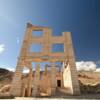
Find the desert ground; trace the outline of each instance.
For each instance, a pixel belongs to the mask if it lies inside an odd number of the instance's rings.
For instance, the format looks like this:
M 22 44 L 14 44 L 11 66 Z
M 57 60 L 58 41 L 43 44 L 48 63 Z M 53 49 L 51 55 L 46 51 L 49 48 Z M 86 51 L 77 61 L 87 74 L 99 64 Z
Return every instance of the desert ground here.
M 48 98 L 47 97 L 45 98 L 46 97 L 40 98 L 36 97 L 38 98 L 28 97 L 16 97 L 12 99 L 4 99 L 5 100 L 100 100 L 100 95 L 98 94 L 88 94 L 88 95 L 74 96 L 58 97 L 60 98 L 54 97 L 50 98 L 52 97 Z M 0 100 L 4 100 L 2 99 L 0 99 Z

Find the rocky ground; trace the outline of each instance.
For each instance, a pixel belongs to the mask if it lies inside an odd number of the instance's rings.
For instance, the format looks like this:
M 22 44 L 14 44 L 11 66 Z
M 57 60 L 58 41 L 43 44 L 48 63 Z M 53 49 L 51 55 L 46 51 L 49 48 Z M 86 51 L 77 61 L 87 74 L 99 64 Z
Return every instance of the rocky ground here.
M 78 78 L 80 85 L 81 89 L 81 93 L 84 93 L 82 94 L 87 93 L 100 93 L 100 72 L 86 71 L 82 71 L 78 72 Z

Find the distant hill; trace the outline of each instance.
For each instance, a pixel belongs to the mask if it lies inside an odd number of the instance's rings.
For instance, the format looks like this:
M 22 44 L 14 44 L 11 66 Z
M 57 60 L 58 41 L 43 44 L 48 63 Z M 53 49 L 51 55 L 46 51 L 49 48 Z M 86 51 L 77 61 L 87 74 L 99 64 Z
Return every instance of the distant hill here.
M 0 88 L 7 84 L 10 84 L 12 80 L 12 78 L 14 74 L 14 72 L 12 72 L 6 69 L 0 68 Z

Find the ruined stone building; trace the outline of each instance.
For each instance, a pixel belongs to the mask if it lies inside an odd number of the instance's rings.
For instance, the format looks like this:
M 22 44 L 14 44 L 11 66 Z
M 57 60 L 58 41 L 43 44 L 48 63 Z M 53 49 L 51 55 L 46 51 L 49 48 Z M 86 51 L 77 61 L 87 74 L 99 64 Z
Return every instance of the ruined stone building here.
M 47 96 L 58 95 L 59 93 L 62 94 L 64 93 L 65 95 L 69 94 L 74 95 L 79 95 L 80 93 L 79 83 L 78 83 L 76 67 L 75 63 L 75 59 L 72 42 L 71 35 L 71 33 L 69 32 L 63 32 L 61 36 L 54 36 L 52 35 L 52 31 L 51 29 L 47 27 L 35 26 L 29 23 L 28 22 L 25 35 L 18 60 L 16 68 L 16 70 L 12 83 L 10 94 L 16 96 Z M 35 52 L 30 50 L 31 46 L 35 44 L 37 45 L 41 45 L 41 51 L 39 52 Z M 45 64 L 44 69 L 42 72 L 40 69 L 41 68 L 40 63 L 42 62 L 49 62 L 49 65 Z M 29 69 L 29 73 L 25 76 L 22 72 L 25 67 Z M 58 68 L 55 62 L 61 62 L 61 67 L 58 71 L 57 67 Z M 34 33 L 36 32 L 40 32 L 40 31 L 42 32 L 42 36 L 35 36 Z M 56 49 L 54 52 L 52 48 L 56 46 L 62 46 L 61 47 L 59 50 L 59 48 L 56 47 Z M 33 61 L 35 64 L 35 70 L 33 70 L 32 63 Z M 60 52 L 60 49 L 63 50 Z M 32 48 L 35 49 L 37 48 Z

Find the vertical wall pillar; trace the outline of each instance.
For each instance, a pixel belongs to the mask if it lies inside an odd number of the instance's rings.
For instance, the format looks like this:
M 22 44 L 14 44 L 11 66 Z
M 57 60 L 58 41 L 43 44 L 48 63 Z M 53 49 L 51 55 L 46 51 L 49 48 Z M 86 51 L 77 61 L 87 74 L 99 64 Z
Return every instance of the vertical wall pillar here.
M 21 81 L 22 83 L 21 79 L 22 71 L 22 67 L 21 66 L 19 67 L 18 65 L 13 79 L 12 84 L 10 91 L 10 94 L 14 96 L 21 96 L 21 83 L 22 85 Z
M 38 96 L 39 94 L 39 90 L 40 78 L 40 65 L 38 64 L 36 64 L 36 68 L 35 73 L 33 86 L 33 91 L 32 95 L 34 96 Z
M 28 83 L 28 96 L 31 96 L 31 92 L 32 84 L 32 73 L 33 75 L 32 68 L 32 64 L 29 65 L 30 67 L 29 77 L 28 80 L 29 78 Z
M 49 66 L 45 65 L 45 69 L 44 72 L 46 76 L 48 71 L 47 68 Z
M 22 84 L 22 91 L 21 96 L 24 97 L 25 95 L 25 86 L 26 85 Z
M 27 24 L 27 28 L 24 39 L 22 47 L 20 53 L 20 55 L 16 69 L 16 71 L 13 79 L 11 88 L 10 93 L 12 95 L 17 96 L 21 96 L 21 89 L 22 87 L 21 86 L 22 82 L 21 77 L 22 73 L 22 69 L 23 65 L 25 65 L 25 63 L 24 62 L 26 61 L 24 61 L 26 56 L 27 56 L 27 50 L 29 49 L 26 49 L 30 46 L 29 45 L 30 40 L 29 42 L 31 32 L 30 27 L 33 25 Z M 24 60 L 21 59 L 25 58 L 24 59 Z
M 77 75 L 77 73 L 75 61 L 75 57 L 73 49 L 72 41 L 71 37 L 71 33 L 69 32 L 65 32 L 64 35 L 66 38 L 65 46 L 66 44 L 67 46 L 66 47 L 67 53 L 68 67 L 69 68 L 65 70 L 69 73 L 68 77 L 70 77 L 71 93 L 71 94 L 75 95 L 79 95 L 80 93 L 80 89 L 78 80 Z
M 52 95 L 56 94 L 55 93 L 56 87 L 57 87 L 56 74 L 56 66 L 53 62 L 52 64 L 51 69 L 51 77 L 52 89 Z
M 62 81 L 64 81 L 63 78 L 63 73 L 64 67 L 63 69 L 64 63 L 62 63 L 61 72 L 61 85 L 62 89 L 64 86 L 64 82 Z

